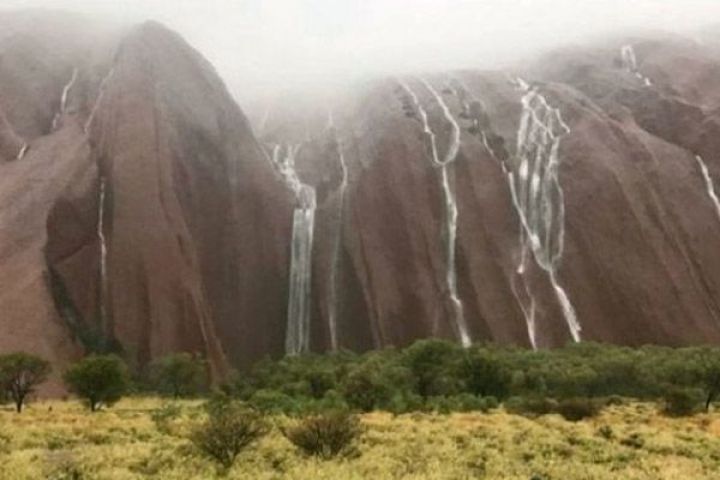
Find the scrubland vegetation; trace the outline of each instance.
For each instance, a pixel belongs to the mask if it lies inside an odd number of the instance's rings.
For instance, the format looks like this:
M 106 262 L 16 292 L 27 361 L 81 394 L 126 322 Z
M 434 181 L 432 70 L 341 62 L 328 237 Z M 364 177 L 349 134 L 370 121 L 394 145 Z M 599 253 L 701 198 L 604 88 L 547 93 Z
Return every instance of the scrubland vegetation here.
M 78 400 L 32 402 L 16 414 L 19 378 L 27 397 L 49 373 L 47 364 L 21 356 L 0 356 L 0 375 L 9 403 L 0 413 L 0 478 L 5 479 L 256 479 L 528 479 L 712 479 L 720 473 L 720 416 L 712 405 L 720 389 L 720 349 L 706 347 L 676 349 L 659 347 L 627 348 L 582 343 L 555 350 L 534 352 L 521 349 L 480 346 L 464 349 L 442 340 L 424 340 L 402 350 L 391 349 L 359 355 L 346 352 L 262 361 L 249 372 L 235 374 L 226 383 L 210 388 L 203 360 L 183 353 L 160 359 L 143 372 L 130 372 L 118 356 L 90 356 L 64 372 L 63 378 Z
M 35 403 L 19 416 L 10 407 L 0 413 L 0 478 L 11 480 L 104 480 L 155 479 L 172 480 L 229 479 L 325 479 L 329 480 L 362 479 L 495 479 L 499 480 L 584 479 L 715 480 L 720 469 L 720 415 L 712 413 L 680 418 L 663 416 L 654 403 L 633 403 L 607 406 L 597 417 L 573 423 L 553 414 L 532 418 L 507 413 L 501 408 L 488 412 L 456 413 L 447 415 L 419 412 L 394 416 L 383 411 L 360 415 L 361 434 L 349 453 L 327 459 L 307 454 L 287 439 L 281 429 L 299 420 L 280 415 L 268 416 L 268 432 L 243 450 L 227 470 L 195 447 L 191 440 L 192 430 L 207 417 L 201 401 L 180 400 L 170 403 L 178 413 L 166 420 L 167 430 L 159 429 L 153 419 L 155 412 L 168 408 L 159 398 L 133 398 L 121 400 L 112 409 L 91 413 L 81 403 L 59 401 Z

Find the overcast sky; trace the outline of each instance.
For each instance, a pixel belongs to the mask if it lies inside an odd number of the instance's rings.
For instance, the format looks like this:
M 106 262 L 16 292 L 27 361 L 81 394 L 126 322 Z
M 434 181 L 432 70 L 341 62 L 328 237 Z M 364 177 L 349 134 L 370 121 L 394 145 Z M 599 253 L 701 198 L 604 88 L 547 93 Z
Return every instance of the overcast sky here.
M 680 31 L 720 22 L 720 0 L 164 0 L 0 0 L 0 8 L 49 7 L 106 15 L 130 21 L 156 19 L 177 30 L 214 63 L 234 93 L 242 100 L 249 92 L 291 85 L 318 84 L 372 72 L 477 66 L 486 67 L 515 60 L 533 51 L 613 29 L 637 28 L 657 28 Z

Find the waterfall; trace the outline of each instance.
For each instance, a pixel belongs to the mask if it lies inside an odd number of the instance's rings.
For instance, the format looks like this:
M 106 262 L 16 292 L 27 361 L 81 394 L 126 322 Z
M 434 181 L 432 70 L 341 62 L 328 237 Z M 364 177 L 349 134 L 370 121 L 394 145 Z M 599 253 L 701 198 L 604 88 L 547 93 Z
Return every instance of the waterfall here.
M 52 122 L 52 131 L 55 131 L 59 126 L 60 121 L 62 117 L 66 110 L 69 93 L 77 79 L 78 75 L 78 69 L 73 67 L 73 71 L 70 79 L 63 89 L 61 96 L 60 106 L 59 110 L 55 115 Z
M 401 87 L 408 93 L 420 115 L 423 125 L 423 130 L 430 142 L 433 165 L 439 169 L 441 187 L 443 192 L 445 211 L 445 250 L 447 295 L 453 310 L 453 320 L 456 334 L 461 344 L 465 347 L 471 346 L 472 341 L 464 316 L 463 305 L 457 290 L 456 261 L 456 245 L 458 212 L 455 195 L 451 188 L 449 179 L 448 166 L 455 161 L 460 147 L 460 129 L 447 105 L 437 91 L 423 78 L 421 82 L 434 98 L 440 107 L 452 130 L 450 144 L 444 157 L 441 159 L 438 153 L 436 137 L 430 126 L 427 113 L 422 106 L 418 97 L 408 84 L 400 82 Z
M 526 321 L 529 341 L 533 349 L 537 350 L 537 335 L 535 317 L 536 312 L 534 295 L 524 275 L 527 268 L 528 255 L 527 254 L 527 245 L 525 239 L 525 227 L 522 222 L 522 217 L 517 199 L 517 193 L 515 185 L 515 175 L 512 171 L 508 171 L 503 165 L 503 171 L 507 176 L 514 208 L 518 212 L 521 219 L 520 234 L 520 242 L 521 252 L 519 262 L 515 272 L 522 283 L 522 291 L 518 292 L 517 280 L 514 278 L 511 284 L 512 290 L 514 295 L 518 301 Z
M 719 219 L 720 219 L 720 200 L 716 194 L 714 186 L 713 181 L 709 173 L 707 166 L 703 160 L 701 156 L 697 155 L 695 157 L 700 169 L 705 182 L 706 188 L 707 193 L 714 205 Z
M 314 188 L 301 182 L 295 169 L 295 159 L 300 145 L 290 146 L 285 147 L 285 155 L 281 158 L 281 147 L 277 144 L 273 150 L 273 163 L 281 174 L 287 186 L 294 194 L 296 202 L 293 218 L 287 326 L 285 347 L 287 355 L 295 355 L 309 351 L 310 339 L 310 318 L 312 255 L 314 224 L 316 205 L 316 193 Z
M 329 119 L 328 126 L 333 133 L 336 143 L 339 163 L 341 171 L 341 182 L 339 187 L 338 214 L 337 226 L 330 277 L 329 293 L 328 324 L 330 335 L 331 350 L 336 351 L 339 346 L 337 327 L 337 272 L 340 266 L 341 257 L 342 235 L 343 217 L 345 201 L 345 194 L 348 182 L 348 171 L 341 143 L 337 137 L 336 130 L 331 112 L 329 112 Z
M 622 67 L 627 71 L 643 82 L 644 85 L 648 87 L 653 85 L 650 79 L 640 73 L 638 66 L 636 54 L 632 45 L 627 44 L 622 46 L 620 50 L 621 60 Z
M 629 71 L 633 72 L 637 70 L 637 61 L 635 53 L 632 45 L 623 45 L 620 51 L 621 55 L 621 59 L 623 67 Z
M 84 126 L 84 131 L 86 134 L 89 130 L 95 117 L 96 113 L 103 98 L 107 84 L 114 73 L 114 68 L 111 68 L 109 72 L 102 80 L 99 85 L 99 91 L 90 113 L 86 122 Z
M 523 290 L 522 292 L 518 292 L 516 281 L 511 281 L 511 287 L 513 294 L 518 302 L 526 322 L 529 341 L 533 350 L 537 350 L 537 334 L 535 318 L 536 316 L 536 309 L 535 300 L 525 279 L 519 271 L 525 269 L 521 262 L 517 272 L 522 282 Z
M 104 232 L 104 218 L 106 194 L 106 177 L 100 176 L 98 203 L 97 235 L 100 248 L 100 299 L 99 303 L 100 309 L 100 318 L 104 328 L 104 323 L 106 319 L 106 306 L 107 272 L 107 247 L 106 238 Z
M 523 248 L 519 264 L 516 269 L 516 277 L 512 278 L 510 284 L 511 290 L 522 312 L 526 322 L 529 341 L 533 349 L 537 349 L 537 336 L 535 319 L 536 315 L 536 306 L 534 298 L 528 284 L 523 275 L 526 268 L 527 256 Z M 503 173 L 510 181 L 510 188 L 514 188 L 514 183 L 511 179 L 513 174 L 509 172 L 506 163 L 498 158 L 488 142 L 488 135 L 482 128 L 479 121 L 471 116 L 469 98 L 474 102 L 479 102 L 485 112 L 486 107 L 480 99 L 475 98 L 470 91 L 459 78 L 454 78 L 455 87 L 450 86 L 461 103 L 466 114 L 471 120 L 480 135 L 484 148 L 499 165 Z M 520 90 L 526 91 L 530 86 L 522 79 L 508 77 L 509 82 Z
M 16 160 L 22 160 L 24 157 L 29 147 L 30 146 L 26 143 L 23 143 L 23 144 L 17 155 Z
M 517 137 L 516 155 L 519 162 L 516 172 L 511 171 L 507 174 L 514 208 L 517 212 L 521 223 L 520 236 L 521 256 L 517 271 L 520 276 L 524 276 L 530 253 L 540 268 L 546 272 L 561 308 L 572 338 L 579 342 L 581 327 L 569 297 L 557 278 L 557 271 L 564 249 L 564 198 L 558 175 L 559 159 L 559 145 L 563 136 L 570 133 L 570 128 L 563 120 L 558 109 L 551 107 L 543 96 L 535 88 L 531 88 L 523 81 L 517 80 L 524 92 L 522 99 L 522 112 Z M 531 342 L 535 346 L 536 339 L 534 309 L 534 299 L 527 283 L 524 283 L 531 302 L 530 307 L 523 306 Z

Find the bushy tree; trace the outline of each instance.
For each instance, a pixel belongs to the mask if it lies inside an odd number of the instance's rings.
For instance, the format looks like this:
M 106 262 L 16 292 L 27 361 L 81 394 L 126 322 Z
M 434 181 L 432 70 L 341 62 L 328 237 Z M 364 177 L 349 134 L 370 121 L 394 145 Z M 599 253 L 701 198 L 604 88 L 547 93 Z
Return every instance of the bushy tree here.
M 21 412 L 27 396 L 31 394 L 39 384 L 43 383 L 47 378 L 51 371 L 51 365 L 45 360 L 33 355 L 22 352 L 18 352 L 0 356 L 0 384 L 7 395 L 13 400 L 17 413 Z
M 431 396 L 452 394 L 458 391 L 458 377 L 457 372 L 460 347 L 453 343 L 436 339 L 418 340 L 403 352 L 405 363 L 412 373 L 416 383 L 417 393 L 425 399 Z
M 672 416 L 688 416 L 698 412 L 702 401 L 702 392 L 698 389 L 675 387 L 669 387 L 664 396 L 665 403 L 662 411 L 667 415 Z
M 709 411 L 710 405 L 720 393 L 720 349 L 716 348 L 701 348 L 698 353 L 698 386 L 703 389 L 705 400 L 704 405 L 705 411 Z
M 243 450 L 263 436 L 268 432 L 268 427 L 261 414 L 239 402 L 225 397 L 215 397 L 206 405 L 208 414 L 207 419 L 193 430 L 190 440 L 201 453 L 219 463 L 223 470 L 227 470 L 232 466 L 236 458 Z
M 500 399 L 504 398 L 508 395 L 510 383 L 510 375 L 508 371 L 501 361 L 489 352 L 484 350 L 474 348 L 468 351 L 464 354 L 460 368 L 460 376 L 464 382 L 466 391 L 475 395 L 482 396 L 492 396 Z
M 161 393 L 176 398 L 195 395 L 207 388 L 208 376 L 208 365 L 202 358 L 188 353 L 177 353 L 162 357 L 153 362 L 150 369 L 153 386 Z
M 572 421 L 577 421 L 596 416 L 600 411 L 603 405 L 598 401 L 591 398 L 569 398 L 559 401 L 557 408 L 557 412 L 567 420 Z
M 250 405 L 262 412 L 272 414 L 276 414 L 283 413 L 287 414 L 296 413 L 300 408 L 299 402 L 291 396 L 276 390 L 261 389 L 254 392 L 248 401 Z
M 392 398 L 393 386 L 386 382 L 381 371 L 369 365 L 362 365 L 350 372 L 343 383 L 342 390 L 343 396 L 351 407 L 365 412 L 369 412 L 388 402 Z
M 115 355 L 91 355 L 72 365 L 65 373 L 63 379 L 70 390 L 87 402 L 89 409 L 94 412 L 103 406 L 110 406 L 116 402 L 128 391 L 130 383 L 128 369 L 122 359 Z

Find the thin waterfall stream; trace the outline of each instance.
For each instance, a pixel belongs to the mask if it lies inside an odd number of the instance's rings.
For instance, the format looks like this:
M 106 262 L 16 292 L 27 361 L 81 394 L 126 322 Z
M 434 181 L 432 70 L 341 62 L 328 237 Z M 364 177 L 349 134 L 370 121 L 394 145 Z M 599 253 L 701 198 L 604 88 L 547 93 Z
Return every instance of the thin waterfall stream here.
M 643 82 L 646 87 L 652 86 L 652 81 L 648 77 L 643 75 L 639 70 L 637 61 L 637 57 L 633 46 L 629 44 L 622 46 L 620 50 L 621 59 L 621 63 L 624 69 Z
M 339 164 L 341 171 L 341 182 L 339 187 L 338 212 L 337 224 L 330 277 L 329 281 L 328 316 L 328 324 L 330 335 L 331 350 L 335 351 L 339 348 L 338 331 L 337 327 L 338 295 L 337 275 L 340 267 L 341 255 L 343 218 L 345 202 L 345 197 L 348 181 L 348 170 L 343 151 L 342 144 L 337 136 L 337 132 L 331 111 L 328 115 L 328 127 L 334 136 L 337 150 Z
M 100 252 L 99 264 L 100 266 L 100 282 L 99 301 L 100 319 L 103 327 L 105 330 L 106 314 L 107 270 L 107 246 L 106 237 L 104 231 L 104 223 L 106 196 L 106 180 L 104 176 L 100 176 L 98 199 L 97 237 L 99 242 Z
M 76 81 L 78 77 L 78 68 L 73 68 L 72 74 L 70 79 L 64 87 L 61 95 L 61 99 L 59 109 L 53 118 L 52 125 L 52 131 L 54 131 L 58 128 L 63 115 L 66 111 L 69 94 Z
M 453 325 L 457 336 L 461 344 L 466 348 L 473 343 L 465 319 L 462 301 L 459 297 L 457 286 L 456 263 L 456 250 L 458 210 L 455 196 L 450 184 L 448 168 L 456 159 L 460 146 L 460 128 L 440 94 L 425 79 L 419 80 L 431 94 L 439 105 L 445 118 L 451 127 L 451 135 L 450 142 L 445 156 L 441 159 L 438 152 L 436 136 L 429 124 L 428 116 L 417 95 L 407 83 L 401 81 L 400 85 L 408 93 L 420 115 L 425 135 L 429 139 L 432 163 L 440 171 L 440 182 L 443 193 L 445 212 L 445 223 L 444 227 L 447 295 L 453 310 Z
M 717 195 L 715 190 L 713 181 L 711 177 L 707 166 L 701 156 L 697 155 L 695 157 L 706 185 L 706 189 L 708 196 L 712 201 L 719 219 L 720 221 L 720 200 Z
M 509 171 L 507 175 L 513 202 L 521 223 L 520 235 L 521 255 L 517 273 L 524 277 L 531 253 L 540 269 L 546 272 L 561 308 L 570 333 L 574 341 L 580 341 L 581 326 L 569 296 L 558 280 L 557 271 L 564 251 L 565 215 L 563 191 L 558 176 L 560 140 L 572 131 L 563 120 L 559 110 L 550 106 L 544 96 L 519 78 L 517 84 L 523 92 L 521 117 L 517 135 L 516 155 L 519 161 L 517 171 Z M 535 321 L 535 299 L 527 283 L 526 288 L 530 297 L 530 306 L 522 306 L 526 318 L 530 340 L 533 347 L 537 347 L 537 336 Z
M 313 187 L 301 182 L 295 168 L 295 159 L 301 145 L 288 145 L 283 149 L 280 145 L 276 145 L 273 150 L 272 161 L 282 176 L 287 186 L 294 194 L 296 201 L 293 218 L 287 323 L 285 350 L 287 355 L 296 355 L 310 351 L 310 319 L 312 256 L 314 225 L 316 206 L 316 193 Z

